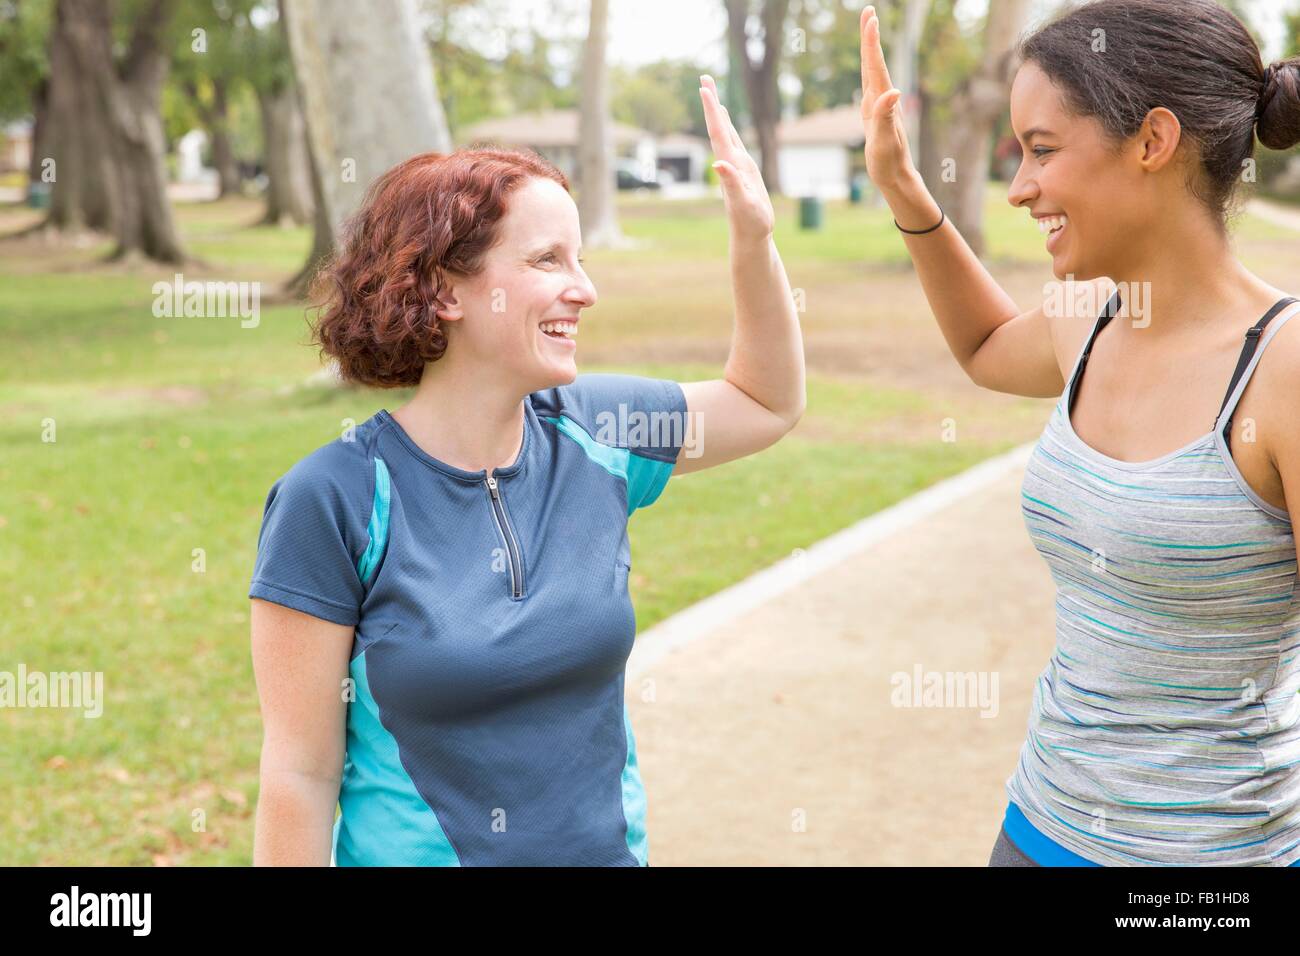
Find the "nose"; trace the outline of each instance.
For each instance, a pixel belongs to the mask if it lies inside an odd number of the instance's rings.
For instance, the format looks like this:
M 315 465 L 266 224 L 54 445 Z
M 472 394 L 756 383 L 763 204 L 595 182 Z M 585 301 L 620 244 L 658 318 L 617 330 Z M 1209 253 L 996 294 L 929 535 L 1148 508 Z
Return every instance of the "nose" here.
M 565 296 L 566 301 L 581 308 L 587 308 L 595 305 L 598 299 L 597 291 L 593 283 L 580 264 L 578 264 L 574 273 L 574 281 L 566 291 Z
M 1015 207 L 1020 207 L 1032 201 L 1038 194 L 1036 183 L 1031 176 L 1027 175 L 1025 171 L 1025 163 L 1023 159 L 1018 167 L 1015 175 L 1008 188 L 1008 202 Z

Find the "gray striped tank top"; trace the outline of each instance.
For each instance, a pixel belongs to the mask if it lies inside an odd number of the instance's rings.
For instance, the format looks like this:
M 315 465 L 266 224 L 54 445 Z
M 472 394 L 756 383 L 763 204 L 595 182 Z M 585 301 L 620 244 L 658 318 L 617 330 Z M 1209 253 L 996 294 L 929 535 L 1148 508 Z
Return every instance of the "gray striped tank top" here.
M 1228 449 L 1233 411 L 1273 335 L 1296 314 L 1294 298 L 1281 299 L 1250 332 L 1222 410 L 1211 431 L 1182 448 L 1150 461 L 1127 463 L 1099 453 L 1077 437 L 1068 416 L 1095 337 L 1121 305 L 1117 292 L 1100 315 L 1027 467 L 1022 486 L 1022 511 L 1030 535 L 1056 582 L 1056 648 L 1035 686 L 1026 741 L 1006 786 L 1008 796 L 1044 836 L 1101 865 L 1289 865 L 1300 858 L 1300 599 L 1295 538 L 1288 514 L 1261 499 L 1245 482 Z

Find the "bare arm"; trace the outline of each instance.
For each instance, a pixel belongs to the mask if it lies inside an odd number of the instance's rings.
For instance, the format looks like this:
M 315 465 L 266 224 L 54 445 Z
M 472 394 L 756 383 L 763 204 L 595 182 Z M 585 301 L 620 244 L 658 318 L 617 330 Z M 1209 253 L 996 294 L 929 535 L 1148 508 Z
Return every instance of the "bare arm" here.
M 702 77 L 701 95 L 713 150 L 719 161 L 716 168 L 722 181 L 730 229 L 730 266 L 736 313 L 730 351 L 722 379 L 682 384 L 690 415 L 699 419 L 702 454 L 688 458 L 685 447 L 676 462 L 675 473 L 696 471 L 757 452 L 777 441 L 797 423 L 806 405 L 803 344 L 792 292 L 772 235 L 775 216 L 759 171 L 718 100 L 712 77 Z
M 344 761 L 346 708 L 343 691 L 353 640 L 353 628 L 339 625 L 258 598 L 251 601 L 252 656 L 264 727 L 254 845 L 254 865 L 330 865 L 332 832 Z
M 1058 352 L 1069 353 L 1053 340 L 1054 324 L 1040 305 L 1024 313 L 997 283 L 947 218 L 936 231 L 914 236 L 901 232 L 928 301 L 953 356 L 976 384 L 993 390 L 1037 397 L 1058 396 L 1065 387 Z M 940 220 L 941 212 L 912 163 L 897 105 L 902 93 L 892 87 L 879 40 L 879 22 L 870 6 L 861 17 L 862 107 L 868 173 L 885 198 L 898 224 L 905 229 L 927 229 Z

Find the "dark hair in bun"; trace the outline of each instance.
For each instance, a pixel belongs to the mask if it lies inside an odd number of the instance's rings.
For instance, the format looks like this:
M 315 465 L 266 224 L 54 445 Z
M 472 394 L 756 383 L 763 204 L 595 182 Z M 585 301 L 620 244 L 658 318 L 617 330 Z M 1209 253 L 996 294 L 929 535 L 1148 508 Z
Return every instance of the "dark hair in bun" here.
M 1252 35 L 1235 15 L 1211 0 L 1095 0 L 1073 8 L 1023 39 L 1018 50 L 1022 59 L 1034 62 L 1063 93 L 1067 107 L 1077 114 L 1096 118 L 1117 143 L 1137 134 L 1149 111 L 1157 107 L 1167 108 L 1177 116 L 1184 134 L 1197 150 L 1200 172 L 1188 186 L 1223 221 L 1247 160 L 1254 156 L 1255 138 L 1271 149 L 1286 149 L 1300 142 L 1300 56 L 1265 67 Z
M 1266 69 L 1262 89 L 1258 103 L 1257 135 L 1261 143 L 1270 149 L 1281 150 L 1288 149 L 1300 143 L 1300 56 L 1273 63 Z

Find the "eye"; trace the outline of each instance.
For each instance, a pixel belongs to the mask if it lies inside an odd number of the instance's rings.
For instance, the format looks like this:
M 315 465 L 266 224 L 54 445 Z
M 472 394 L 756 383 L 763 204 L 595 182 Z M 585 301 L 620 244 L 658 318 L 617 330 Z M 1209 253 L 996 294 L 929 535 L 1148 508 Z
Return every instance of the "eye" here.
M 559 261 L 555 253 L 546 253 L 537 260 L 539 263 L 554 263 Z
M 1032 151 L 1035 156 L 1040 159 L 1044 156 L 1055 151 L 1053 148 L 1041 147 L 1035 147 Z

